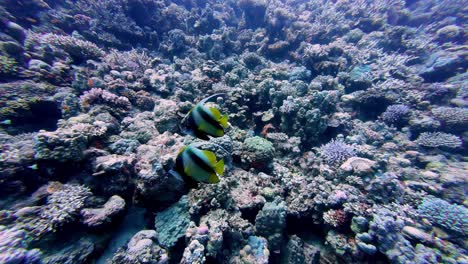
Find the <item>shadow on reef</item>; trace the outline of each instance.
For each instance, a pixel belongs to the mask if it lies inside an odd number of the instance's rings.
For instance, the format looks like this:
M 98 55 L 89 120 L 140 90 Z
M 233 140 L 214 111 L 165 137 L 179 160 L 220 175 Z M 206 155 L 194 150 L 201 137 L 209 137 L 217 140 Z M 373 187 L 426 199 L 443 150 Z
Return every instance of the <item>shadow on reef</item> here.
M 57 124 L 58 120 L 62 118 L 62 114 L 56 102 L 50 101 L 32 101 L 24 108 L 15 109 L 16 113 L 14 117 L 11 117 L 11 125 L 5 126 L 4 125 L 4 129 L 11 135 L 19 135 L 17 134 L 36 132 L 40 130 L 53 131 L 57 129 Z M 9 116 L 4 116 L 7 118 Z

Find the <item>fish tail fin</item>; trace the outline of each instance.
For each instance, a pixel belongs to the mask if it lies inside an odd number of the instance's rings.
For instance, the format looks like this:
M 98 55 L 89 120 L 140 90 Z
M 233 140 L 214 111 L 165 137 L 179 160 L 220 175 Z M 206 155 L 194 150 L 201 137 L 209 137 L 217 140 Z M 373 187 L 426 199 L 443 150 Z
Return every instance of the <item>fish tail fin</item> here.
M 216 161 L 216 157 L 214 153 L 208 150 L 202 150 L 202 152 L 206 157 L 209 161 L 211 163 L 215 163 Z
M 218 176 L 214 173 L 210 175 L 208 181 L 210 183 L 218 183 L 220 180 Z
M 224 172 L 225 167 L 224 164 L 224 159 L 221 159 L 220 161 L 215 164 L 214 169 L 218 175 L 222 175 Z
M 220 121 L 219 119 L 221 125 L 223 128 L 227 128 L 228 124 L 228 118 L 227 114 L 224 114 L 220 119 Z

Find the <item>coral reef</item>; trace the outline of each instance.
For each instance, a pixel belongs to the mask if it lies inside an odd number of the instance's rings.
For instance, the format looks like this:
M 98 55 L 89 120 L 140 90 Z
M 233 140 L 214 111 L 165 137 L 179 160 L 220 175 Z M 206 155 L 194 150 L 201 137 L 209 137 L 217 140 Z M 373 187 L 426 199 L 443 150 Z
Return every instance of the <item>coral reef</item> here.
M 158 239 L 161 244 L 166 247 L 169 248 L 175 245 L 178 239 L 182 238 L 184 236 L 185 232 L 189 225 L 190 217 L 188 211 L 188 198 L 184 195 L 179 201 L 167 209 L 157 214 L 155 220 L 155 227 L 158 232 Z
M 341 0 L 242 0 L 238 1 L 148 0 L 8 0 L 0 1 L 0 228 L 0 263 L 449 263 L 467 263 L 467 151 L 468 103 L 466 45 L 466 5 L 465 1 Z M 173 173 L 179 151 L 191 143 L 225 161 L 217 184 L 193 184 Z M 223 137 L 199 139 L 182 122 L 198 102 L 214 94 L 206 104 L 229 116 Z M 216 112 L 206 112 L 205 121 Z
M 285 203 L 277 200 L 273 202 L 265 203 L 265 204 L 261 211 L 257 215 L 255 221 L 255 226 L 256 232 L 260 235 L 264 237 L 268 240 L 268 246 L 271 252 L 279 250 L 281 246 L 283 239 L 283 231 L 285 227 L 286 223 L 286 217 L 287 209 Z
M 386 123 L 393 124 L 398 124 L 404 122 L 404 119 L 409 112 L 409 108 L 405 105 L 390 105 L 392 106 L 388 106 L 384 113 L 382 114 L 382 118 Z
M 83 219 L 83 223 L 90 227 L 97 227 L 102 225 L 106 223 L 110 223 L 125 207 L 125 200 L 117 195 L 113 195 L 104 205 L 103 208 L 88 208 L 82 209 L 80 213 Z
M 355 155 L 355 152 L 353 147 L 348 145 L 347 144 L 340 140 L 333 140 L 328 143 L 320 147 L 319 151 L 321 156 L 327 163 L 331 164 L 335 164 L 340 163 Z
M 160 264 L 164 263 L 168 263 L 168 257 L 167 252 L 163 248 L 158 245 L 158 234 L 153 230 L 142 230 L 133 236 L 124 249 L 120 249 L 117 251 L 112 259 L 111 263 L 156 263 Z
M 441 132 L 425 132 L 420 134 L 416 141 L 419 145 L 426 147 L 436 148 L 438 147 L 449 148 L 457 148 L 461 147 L 462 143 L 461 139 L 457 136 L 452 134 Z
M 24 241 L 26 238 L 26 232 L 20 229 L 6 229 L 5 226 L 0 226 L 0 236 L 1 240 L 0 247 L 2 253 L 0 253 L 0 261 L 3 263 L 41 263 L 41 252 L 36 249 L 29 250 L 25 249 Z
M 253 137 L 246 138 L 241 147 L 238 154 L 234 153 L 234 156 L 238 156 L 243 164 L 246 164 L 247 167 L 252 167 L 260 169 L 268 167 L 272 161 L 274 156 L 275 149 L 272 143 L 266 139 L 257 136 Z
M 87 143 L 87 139 L 85 135 L 72 131 L 66 130 L 50 132 L 44 131 L 37 134 L 35 138 L 34 151 L 35 149 L 35 158 L 39 160 L 41 159 L 50 160 L 55 160 L 60 162 L 69 161 L 79 161 L 83 159 L 83 153 L 86 148 Z
M 467 219 L 468 209 L 460 205 L 456 205 L 448 203 L 444 200 L 437 198 L 425 198 L 418 208 L 418 213 L 423 217 L 434 223 L 456 233 L 466 236 L 468 233 L 468 224 Z

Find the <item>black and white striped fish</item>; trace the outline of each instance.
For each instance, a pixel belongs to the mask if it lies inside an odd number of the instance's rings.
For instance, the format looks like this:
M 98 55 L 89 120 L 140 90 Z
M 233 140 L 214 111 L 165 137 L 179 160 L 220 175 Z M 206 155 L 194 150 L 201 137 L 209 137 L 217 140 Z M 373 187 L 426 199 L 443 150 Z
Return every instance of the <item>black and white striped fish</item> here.
M 208 150 L 201 150 L 192 145 L 189 145 L 182 148 L 177 156 L 175 167 L 169 172 L 174 176 L 185 181 L 190 185 L 194 185 L 198 182 L 207 183 L 217 183 L 221 180 L 219 178 L 224 172 L 224 160 L 217 161 L 215 154 Z
M 209 107 L 205 106 L 206 102 L 214 97 L 224 95 L 222 94 L 214 94 L 204 99 L 195 105 L 190 111 L 184 119 L 187 130 L 186 132 L 188 132 L 201 139 L 208 140 L 210 136 L 213 137 L 219 137 L 224 136 L 225 130 L 228 125 L 228 117 L 226 114 L 222 115 L 219 110 L 213 107 Z

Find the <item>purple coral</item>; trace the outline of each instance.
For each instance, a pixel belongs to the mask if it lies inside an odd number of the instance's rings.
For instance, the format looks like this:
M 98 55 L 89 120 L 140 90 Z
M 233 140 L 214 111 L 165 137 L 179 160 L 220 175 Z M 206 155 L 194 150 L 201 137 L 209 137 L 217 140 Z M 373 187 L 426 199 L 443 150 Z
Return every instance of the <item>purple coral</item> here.
M 112 93 L 102 89 L 98 88 L 93 88 L 90 90 L 85 92 L 80 98 L 81 105 L 84 107 L 94 104 L 107 104 L 121 108 L 128 109 L 132 106 L 128 98 L 122 96 L 118 96 Z
M 465 127 L 468 125 L 468 109 L 464 108 L 454 107 L 438 107 L 431 110 L 432 113 L 438 120 L 443 122 L 443 124 L 450 127 L 459 126 L 460 128 Z
M 107 54 L 103 57 L 103 61 L 107 63 L 113 70 L 120 70 L 118 71 L 126 70 L 136 72 L 141 74 L 147 69 L 151 68 L 151 59 L 148 54 L 143 51 L 141 52 L 135 49 L 128 51 L 123 51 L 123 52 L 116 50 L 112 50 Z
M 402 104 L 398 104 L 396 105 L 392 105 L 388 106 L 386 110 L 383 114 L 382 117 L 383 121 L 388 124 L 401 124 L 404 120 L 407 115 L 408 115 L 409 111 L 410 110 L 408 106 Z
M 72 56 L 77 58 L 84 59 L 96 59 L 101 57 L 105 52 L 95 44 L 89 41 L 76 38 L 76 37 L 65 35 L 59 35 L 52 33 L 41 34 L 30 31 L 28 37 L 28 45 L 33 47 L 36 43 L 40 45 L 45 46 L 49 45 L 60 48 Z
M 27 234 L 24 230 L 13 227 L 14 228 L 8 228 L 4 226 L 0 225 L 0 263 L 25 263 L 29 264 L 38 263 L 42 263 L 40 260 L 41 256 L 41 252 L 37 249 L 28 250 L 25 243 Z
M 340 140 L 335 140 L 333 139 L 328 143 L 320 147 L 319 151 L 322 158 L 329 164 L 335 164 L 340 163 L 353 156 L 356 154 L 353 147 L 347 144 Z
M 462 140 L 457 136 L 452 134 L 440 132 L 425 132 L 420 134 L 416 141 L 417 144 L 421 146 L 432 148 L 446 148 L 451 149 L 458 148 L 462 146 Z
M 92 194 L 89 188 L 81 185 L 73 185 L 69 184 L 61 185 L 59 183 L 59 189 L 50 195 L 47 200 L 47 205 L 44 209 L 40 214 L 41 219 L 46 219 L 50 229 L 54 230 L 68 222 L 72 222 L 77 216 L 79 211 L 85 204 L 85 200 Z

